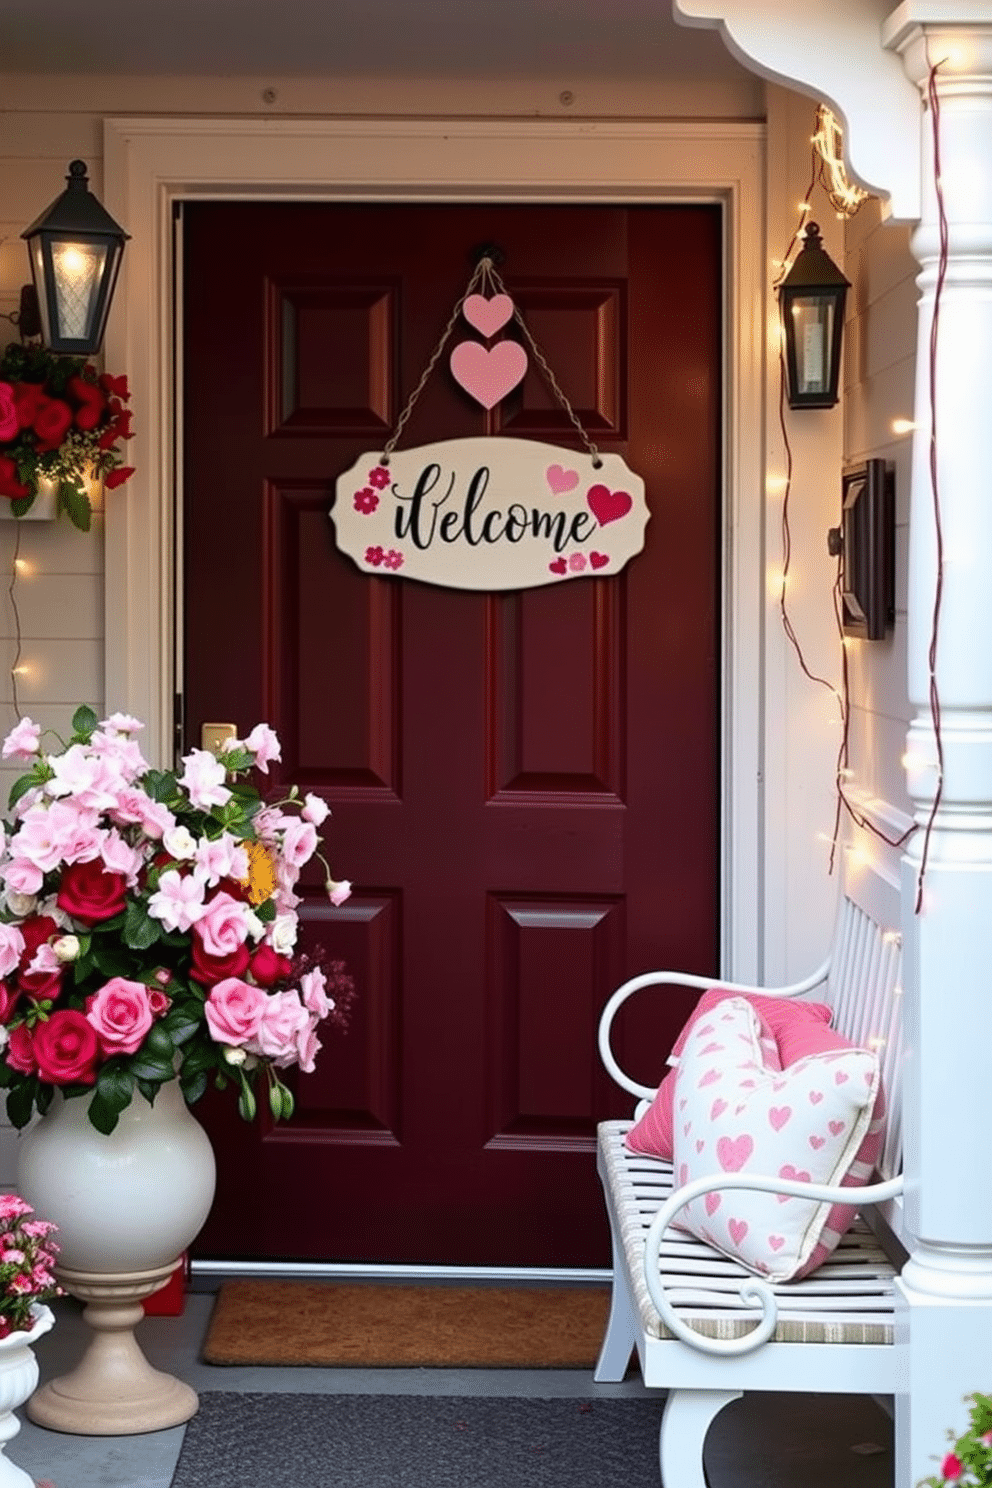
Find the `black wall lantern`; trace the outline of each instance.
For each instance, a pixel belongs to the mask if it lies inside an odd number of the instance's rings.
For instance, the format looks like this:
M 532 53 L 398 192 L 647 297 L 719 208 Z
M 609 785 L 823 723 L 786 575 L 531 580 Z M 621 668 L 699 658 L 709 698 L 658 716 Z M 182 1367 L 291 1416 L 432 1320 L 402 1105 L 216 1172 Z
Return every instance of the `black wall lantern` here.
M 66 189 L 25 232 L 38 306 L 43 344 L 52 351 L 88 356 L 100 349 L 127 235 L 89 191 L 85 162 L 77 160 L 70 163 Z
M 811 222 L 806 228 L 804 245 L 779 288 L 780 302 L 785 341 L 788 401 L 791 408 L 831 408 L 837 403 L 846 294 L 851 285 L 823 249 L 818 224 Z

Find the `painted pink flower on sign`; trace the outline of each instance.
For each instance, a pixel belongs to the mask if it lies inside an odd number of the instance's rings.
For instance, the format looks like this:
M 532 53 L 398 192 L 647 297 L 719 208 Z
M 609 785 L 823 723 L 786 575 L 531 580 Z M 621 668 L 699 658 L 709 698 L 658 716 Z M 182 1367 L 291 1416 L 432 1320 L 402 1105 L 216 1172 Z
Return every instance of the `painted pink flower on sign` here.
M 393 570 L 397 570 L 403 565 L 403 555 L 400 551 L 391 549 L 385 555 L 383 561 L 386 567 Z
M 579 553 L 573 553 L 568 560 L 570 570 L 574 572 L 579 572 L 585 570 L 587 560 L 583 554 Z
M 365 562 L 374 567 L 378 567 L 383 564 L 385 555 L 381 546 L 377 545 L 367 549 L 365 555 Z
M 379 497 L 371 487 L 367 487 L 355 493 L 353 503 L 356 510 L 367 515 L 375 511 L 379 503 Z
M 380 490 L 385 489 L 389 482 L 389 472 L 387 467 L 380 465 L 372 469 L 368 474 L 368 480 L 370 485 Z

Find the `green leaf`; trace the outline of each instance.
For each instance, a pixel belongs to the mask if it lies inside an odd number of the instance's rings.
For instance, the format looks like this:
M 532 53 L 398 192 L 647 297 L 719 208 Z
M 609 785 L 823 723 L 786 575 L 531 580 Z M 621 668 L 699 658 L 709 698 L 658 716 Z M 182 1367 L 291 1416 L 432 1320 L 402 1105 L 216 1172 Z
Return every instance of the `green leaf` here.
M 59 483 L 58 496 L 60 507 L 65 510 L 74 526 L 81 531 L 89 532 L 91 524 L 91 508 L 89 500 L 82 486 L 67 478 L 63 478 Z
M 281 1086 L 282 1096 L 282 1118 L 287 1121 L 293 1116 L 295 1108 L 295 1099 L 291 1090 L 285 1086 Z
M 34 502 L 37 493 L 34 492 L 26 496 L 17 498 L 13 498 L 10 502 L 10 508 L 15 517 L 21 517 L 30 509 Z
M 136 1080 L 154 1081 L 157 1086 L 172 1078 L 174 1074 L 171 1055 L 168 1059 L 157 1058 L 153 1055 L 139 1052 L 130 1059 L 129 1064 L 130 1072 Z
M 88 1107 L 88 1114 L 91 1124 L 100 1132 L 105 1135 L 109 1135 L 116 1127 L 122 1107 L 116 1107 L 109 1102 L 97 1091 L 93 1096 Z
M 168 1029 L 160 1020 L 152 1024 L 143 1046 L 144 1050 L 154 1054 L 161 1059 L 171 1060 L 175 1052 L 174 1042 Z
M 128 903 L 124 921 L 123 938 L 126 945 L 136 950 L 145 950 L 157 942 L 162 934 L 160 922 L 151 917 L 145 905 L 139 901 L 132 900 Z
M 97 1080 L 97 1091 L 105 1101 L 119 1112 L 126 1108 L 131 1102 L 134 1086 L 134 1078 L 129 1069 L 124 1067 L 118 1062 L 112 1060 L 100 1070 Z
M 207 1076 L 205 1072 L 201 1072 L 188 1079 L 181 1079 L 180 1084 L 184 1098 L 189 1105 L 195 1104 L 203 1095 L 207 1086 Z
M 36 1094 L 36 1103 L 39 1114 L 44 1115 L 49 1108 L 55 1093 L 54 1086 L 44 1082 L 39 1082 Z
M 269 1090 L 269 1105 L 274 1120 L 279 1121 L 283 1113 L 283 1087 L 277 1082 L 270 1085 Z
M 12 785 L 8 798 L 8 808 L 12 809 L 18 800 L 37 783 L 33 775 L 26 775 L 18 778 Z
M 136 1077 L 136 1084 L 139 1091 L 146 1101 L 151 1105 L 153 1105 L 161 1085 L 157 1082 Z
M 276 917 L 276 908 L 274 900 L 270 898 L 255 906 L 254 911 L 259 920 L 263 923 L 273 922 Z
M 16 1128 L 21 1129 L 27 1124 L 31 1117 L 37 1085 L 36 1081 L 32 1079 L 13 1088 L 8 1094 L 6 1101 L 6 1108 L 8 1117 L 12 1125 Z
M 98 941 L 94 941 L 89 959 L 105 977 L 125 976 L 131 968 L 131 958 L 119 946 L 116 941 L 106 943 Z
M 246 749 L 242 748 L 229 751 L 218 756 L 228 772 L 233 774 L 249 769 L 254 763 L 254 755 Z
M 148 770 L 141 780 L 141 787 L 152 799 L 158 802 L 167 802 L 176 792 L 176 778 L 173 772 L 153 770 Z
M 72 722 L 74 734 L 81 735 L 87 741 L 98 725 L 98 717 L 91 707 L 84 705 L 77 709 L 73 716 Z

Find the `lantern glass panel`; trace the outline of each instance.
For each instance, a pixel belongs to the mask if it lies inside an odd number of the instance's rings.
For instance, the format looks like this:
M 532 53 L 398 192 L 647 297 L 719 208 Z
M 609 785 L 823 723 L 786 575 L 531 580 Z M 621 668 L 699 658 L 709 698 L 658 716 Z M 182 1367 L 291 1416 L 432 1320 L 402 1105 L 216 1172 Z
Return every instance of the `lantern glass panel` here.
M 108 255 L 107 244 L 71 241 L 53 241 L 52 255 L 59 338 L 63 340 L 87 340 L 91 335 L 99 291 Z
M 833 343 L 835 304 L 833 298 L 826 299 L 821 295 L 799 296 L 793 299 L 791 307 L 795 336 L 797 385 L 795 392 L 802 396 L 828 393 L 830 384 L 830 356 Z

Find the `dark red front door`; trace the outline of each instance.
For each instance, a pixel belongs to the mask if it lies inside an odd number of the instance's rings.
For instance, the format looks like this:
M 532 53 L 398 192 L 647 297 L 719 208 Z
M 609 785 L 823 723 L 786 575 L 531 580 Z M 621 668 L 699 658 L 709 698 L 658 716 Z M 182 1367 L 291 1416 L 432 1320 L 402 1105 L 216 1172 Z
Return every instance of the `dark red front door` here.
M 347 960 L 360 994 L 350 1034 L 327 1039 L 315 1074 L 296 1080 L 297 1116 L 289 1126 L 242 1128 L 230 1103 L 211 1097 L 202 1106 L 220 1155 L 219 1198 L 198 1246 L 202 1255 L 439 1263 L 603 1265 L 609 1253 L 593 1154 L 595 1120 L 631 1109 L 600 1072 L 594 1040 L 599 1009 L 624 976 L 663 964 L 713 972 L 718 938 L 720 223 L 716 208 L 190 204 L 184 213 L 184 583 L 186 747 L 199 743 L 203 721 L 270 722 L 284 741 L 279 781 L 323 794 L 332 809 L 325 836 L 333 872 L 356 884 L 350 903 L 331 911 L 314 876 L 302 912 L 308 936 Z M 644 476 L 651 515 L 644 552 L 619 576 L 491 596 L 364 574 L 336 551 L 328 513 L 336 477 L 365 450 L 380 450 L 464 288 L 480 243 L 499 244 L 505 283 L 591 437 Z M 488 432 L 579 447 L 572 427 L 537 370 L 488 418 L 452 381 L 442 358 L 402 438 L 405 446 Z M 670 993 L 620 1035 L 641 1079 L 657 1080 L 687 1001 Z

